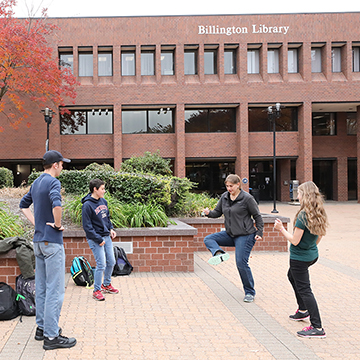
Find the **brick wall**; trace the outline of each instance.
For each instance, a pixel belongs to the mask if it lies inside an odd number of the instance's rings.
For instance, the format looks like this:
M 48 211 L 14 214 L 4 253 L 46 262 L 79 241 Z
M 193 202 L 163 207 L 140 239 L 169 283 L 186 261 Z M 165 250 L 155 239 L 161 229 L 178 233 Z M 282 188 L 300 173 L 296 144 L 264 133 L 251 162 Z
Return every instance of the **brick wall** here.
M 0 281 L 8 284 L 14 288 L 15 288 L 16 278 L 17 276 L 21 274 L 16 258 L 16 253 L 14 249 L 6 253 L 2 254 L 0 254 Z

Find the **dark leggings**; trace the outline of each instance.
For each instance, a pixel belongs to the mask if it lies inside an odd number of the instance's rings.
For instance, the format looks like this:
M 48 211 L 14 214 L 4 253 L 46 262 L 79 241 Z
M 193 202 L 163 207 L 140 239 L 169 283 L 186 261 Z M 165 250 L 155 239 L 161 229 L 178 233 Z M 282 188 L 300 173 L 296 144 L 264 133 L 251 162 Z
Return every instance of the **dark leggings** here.
M 316 262 L 319 259 L 317 258 L 310 262 L 299 261 L 290 259 L 290 267 L 288 273 L 288 278 L 294 290 L 299 310 L 308 310 L 310 317 L 310 321 L 312 326 L 316 328 L 322 328 L 321 319 L 316 300 L 310 286 L 310 280 L 308 268 Z

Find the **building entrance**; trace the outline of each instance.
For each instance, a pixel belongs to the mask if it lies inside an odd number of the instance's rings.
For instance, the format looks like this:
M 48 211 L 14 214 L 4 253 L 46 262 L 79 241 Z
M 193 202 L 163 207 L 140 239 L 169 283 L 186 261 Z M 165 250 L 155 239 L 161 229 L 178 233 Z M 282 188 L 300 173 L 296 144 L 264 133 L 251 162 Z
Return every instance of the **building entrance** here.
M 313 180 L 326 200 L 333 200 L 333 192 L 334 188 L 333 184 L 334 172 L 334 160 L 313 160 Z
M 265 201 L 273 200 L 273 165 L 272 160 L 267 160 L 263 161 L 249 161 L 250 177 L 249 186 L 253 192 L 259 192 L 259 199 Z

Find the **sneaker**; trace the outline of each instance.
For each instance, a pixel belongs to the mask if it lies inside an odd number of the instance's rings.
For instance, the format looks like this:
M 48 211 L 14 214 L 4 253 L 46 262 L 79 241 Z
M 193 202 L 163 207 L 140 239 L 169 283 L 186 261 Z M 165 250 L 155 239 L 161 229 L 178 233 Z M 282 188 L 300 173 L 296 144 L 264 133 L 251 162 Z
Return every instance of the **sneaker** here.
M 35 340 L 39 341 L 43 341 L 44 339 L 44 334 L 43 329 L 42 329 L 38 327 L 37 327 L 35 335 Z M 61 335 L 62 331 L 62 330 L 59 326 L 59 331 L 58 335 Z
M 310 337 L 315 338 L 325 338 L 326 336 L 325 332 L 323 328 L 320 330 L 317 329 L 312 326 L 310 326 L 302 329 L 302 331 L 298 331 L 297 334 L 297 335 L 301 337 L 305 337 L 310 338 Z
M 98 301 L 104 301 L 105 299 L 105 297 L 103 295 L 100 290 L 96 290 L 98 291 L 94 291 L 93 294 L 93 298 Z
M 309 312 L 307 310 L 304 314 L 304 312 L 300 312 L 298 309 L 294 315 L 291 315 L 288 317 L 292 320 L 296 321 L 300 321 L 308 319 L 310 316 Z
M 248 294 L 246 294 L 243 300 L 244 302 L 248 302 L 249 303 L 254 301 L 254 295 Z
M 119 293 L 119 290 L 114 288 L 111 284 L 110 284 L 106 286 L 102 284 L 101 287 L 101 291 L 108 293 L 116 294 Z
M 230 256 L 229 255 L 228 253 L 221 253 L 219 254 L 214 256 L 209 259 L 208 262 L 211 265 L 216 265 L 220 264 L 220 263 L 228 260 Z
M 64 336 L 60 335 L 59 336 L 51 340 L 49 338 L 45 337 L 44 338 L 43 350 L 51 350 L 61 348 L 70 348 L 76 345 L 76 339 L 74 338 L 68 338 Z

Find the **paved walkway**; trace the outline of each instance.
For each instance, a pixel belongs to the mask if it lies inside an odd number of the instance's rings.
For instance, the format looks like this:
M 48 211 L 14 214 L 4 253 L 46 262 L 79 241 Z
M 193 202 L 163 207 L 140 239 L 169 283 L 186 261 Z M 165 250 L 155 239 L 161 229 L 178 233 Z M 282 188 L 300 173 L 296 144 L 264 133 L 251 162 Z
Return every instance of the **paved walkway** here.
M 224 359 L 360 359 L 360 332 L 358 327 L 360 288 L 360 237 L 359 233 L 360 215 L 360 205 L 354 202 L 345 203 L 327 202 L 326 207 L 331 225 L 327 235 L 320 243 L 320 261 L 311 268 L 311 279 L 314 292 L 318 301 L 327 339 L 303 339 L 296 336 L 296 331 L 309 324 L 289 321 L 288 316 L 296 310 L 294 295 L 286 277 L 288 265 L 288 253 L 253 252 L 250 262 L 255 278 L 257 295 L 254 303 L 248 304 L 242 301 L 243 293 L 232 252 L 229 261 L 215 267 L 207 264 L 208 251 L 195 254 L 195 273 L 133 273 L 127 277 L 113 278 L 113 285 L 120 289 L 121 295 L 106 295 L 106 302 L 95 302 L 91 297 L 91 290 L 76 286 L 68 276 L 67 286 L 60 324 L 65 335 L 77 337 L 78 344 L 74 348 L 44 352 L 41 342 L 34 341 L 35 321 L 33 317 L 24 317 L 22 322 L 17 319 L 0 323 L 0 360 L 8 360 L 117 359 L 141 360 L 150 359 L 165 360 Z M 277 204 L 280 214 L 292 218 L 299 208 L 293 205 Z M 260 204 L 260 211 L 269 213 L 272 209 L 272 203 Z

